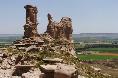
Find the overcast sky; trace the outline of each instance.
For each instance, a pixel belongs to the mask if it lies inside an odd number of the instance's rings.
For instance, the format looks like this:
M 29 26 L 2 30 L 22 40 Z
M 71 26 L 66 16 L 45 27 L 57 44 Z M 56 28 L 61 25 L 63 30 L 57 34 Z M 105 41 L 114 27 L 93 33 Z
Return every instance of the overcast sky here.
M 52 15 L 54 20 L 59 21 L 60 21 L 61 17 L 67 16 L 72 18 L 73 27 L 74 31 L 73 33 L 77 34 L 78 33 L 118 33 L 118 0 L 0 0 L 0 34 L 23 34 L 23 26 L 25 23 L 25 11 L 24 6 L 28 4 L 33 4 L 31 5 L 37 6 L 38 10 L 39 10 L 38 15 L 38 21 L 39 23 L 38 28 L 38 32 L 41 33 L 45 31 L 47 26 L 47 13 L 53 14 Z

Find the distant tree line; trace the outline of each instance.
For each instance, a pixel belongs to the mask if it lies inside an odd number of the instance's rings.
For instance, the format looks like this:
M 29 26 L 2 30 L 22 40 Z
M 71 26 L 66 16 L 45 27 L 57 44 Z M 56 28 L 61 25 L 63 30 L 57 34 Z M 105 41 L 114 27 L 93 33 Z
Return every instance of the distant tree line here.
M 86 51 L 91 48 L 118 48 L 118 44 L 86 44 L 82 47 L 75 47 L 76 52 Z
M 86 44 L 84 48 L 118 48 L 118 44 Z

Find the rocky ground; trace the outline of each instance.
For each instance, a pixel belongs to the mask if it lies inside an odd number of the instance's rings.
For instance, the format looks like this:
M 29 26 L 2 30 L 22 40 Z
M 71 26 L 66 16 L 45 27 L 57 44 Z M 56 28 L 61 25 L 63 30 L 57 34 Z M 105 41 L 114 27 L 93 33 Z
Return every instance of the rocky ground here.
M 0 65 L 1 63 L 0 68 L 0 78 L 22 78 L 20 77 L 25 78 L 32 78 L 30 77 L 35 78 L 39 78 L 39 76 L 41 73 L 39 69 L 40 68 L 35 68 L 34 67 L 33 69 L 34 66 L 35 65 L 31 65 L 30 61 L 31 63 L 31 61 L 25 59 L 28 59 L 28 57 L 26 58 L 23 56 L 19 54 L 10 52 L 10 53 L 7 51 L 0 51 Z M 29 68 L 32 68 L 32 69 Z
M 71 65 L 75 66 L 75 67 L 78 72 L 78 78 L 112 78 L 112 76 L 107 75 L 109 74 L 104 74 L 101 72 L 97 70 L 96 70 L 87 64 L 84 63 L 80 61 L 79 60 L 78 58 L 73 56 L 68 53 L 61 53 L 45 52 L 23 52 L 11 49 L 7 48 L 9 49 L 2 51 L 1 49 L 0 52 L 0 78 L 28 78 L 32 77 L 33 78 L 42 78 L 44 73 L 41 72 L 40 67 L 42 65 L 46 65 L 48 64 L 43 61 L 44 58 L 56 58 L 63 59 L 63 64 L 67 65 Z M 57 67 L 59 67 L 58 65 Z
M 38 26 L 37 18 L 37 14 L 38 12 L 37 7 L 31 5 L 27 5 L 23 7 L 26 9 L 26 23 L 24 26 L 24 34 L 23 39 L 14 41 L 13 44 L 12 48 L 10 48 L 11 46 L 3 50 L 0 50 L 0 78 L 87 78 L 111 78 L 111 76 L 104 74 L 90 66 L 81 62 L 76 56 L 76 52 L 75 54 L 74 47 L 72 37 L 73 28 L 72 27 L 72 22 L 71 18 L 67 17 L 62 17 L 62 18 L 59 22 L 55 22 L 52 17 L 51 14 L 48 14 L 48 23 L 46 32 L 43 34 L 42 35 L 37 32 L 37 24 Z M 64 60 L 61 62 L 53 59 L 56 58 Z M 50 60 L 48 59 L 48 62 L 44 62 L 47 60 L 43 60 L 47 58 L 51 58 L 53 60 Z
M 114 78 L 117 78 L 118 76 L 118 59 L 113 59 L 113 60 L 99 61 L 94 61 L 90 62 L 92 61 L 86 62 L 84 62 L 84 63 L 99 69 L 99 71 L 100 71 L 105 74 L 109 75 Z

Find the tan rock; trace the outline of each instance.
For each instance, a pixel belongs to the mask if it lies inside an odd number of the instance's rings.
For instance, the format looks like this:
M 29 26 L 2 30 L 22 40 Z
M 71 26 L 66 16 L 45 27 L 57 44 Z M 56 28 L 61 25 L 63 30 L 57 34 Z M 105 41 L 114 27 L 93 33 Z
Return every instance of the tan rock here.
M 25 30 L 24 34 L 24 38 L 28 38 L 32 37 L 33 38 L 38 36 L 37 27 L 38 23 L 37 22 L 37 12 L 38 14 L 37 8 L 31 5 L 27 5 L 24 7 L 26 10 L 26 24 L 24 26 L 24 30 Z
M 72 27 L 72 23 L 71 18 L 67 17 L 63 17 L 60 22 L 57 22 L 53 21 L 53 19 L 51 15 L 51 14 L 46 15 L 48 16 L 48 24 L 46 32 L 55 39 L 56 37 L 56 39 L 59 38 L 66 38 L 67 40 L 71 40 L 72 38 L 72 34 L 73 30 Z
M 41 74 L 42 75 L 40 70 L 39 69 L 35 69 L 33 70 L 28 71 L 30 72 L 24 73 L 22 74 L 22 78 L 41 78 Z
M 25 51 L 29 52 L 30 51 L 40 51 L 59 52 L 64 51 L 74 55 L 75 54 L 72 42 L 72 34 L 73 30 L 72 27 L 72 23 L 71 18 L 67 17 L 62 17 L 62 18 L 59 22 L 53 21 L 53 17 L 49 14 L 47 15 L 48 19 L 48 24 L 46 32 L 43 34 L 38 34 L 37 29 L 37 24 L 38 26 L 37 19 L 37 12 L 38 14 L 37 8 L 31 5 L 27 5 L 24 7 L 26 10 L 26 24 L 24 26 L 24 35 L 23 39 L 14 41 L 14 46 L 16 46 L 16 49 Z M 62 46 L 68 46 L 63 48 L 61 48 L 60 47 Z M 57 44 L 59 47 L 59 48 L 56 48 Z
M 51 65 L 41 65 L 41 71 L 45 74 L 45 78 L 77 78 L 78 76 L 77 69 L 74 68 L 76 67 L 69 65 L 63 64 L 59 63 L 61 64 Z

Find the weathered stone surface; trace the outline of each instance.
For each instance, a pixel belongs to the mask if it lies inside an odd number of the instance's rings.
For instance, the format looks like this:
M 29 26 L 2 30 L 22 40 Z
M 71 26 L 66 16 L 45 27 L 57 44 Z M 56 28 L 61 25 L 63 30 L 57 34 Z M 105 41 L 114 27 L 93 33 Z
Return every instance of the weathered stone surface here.
M 3 60 L 1 68 L 4 69 L 10 69 L 11 67 L 9 63 L 11 63 L 8 61 L 10 60 L 6 58 L 6 59 Z
M 72 42 L 72 31 L 73 31 L 72 27 L 72 23 L 71 18 L 67 17 L 62 17 L 61 21 L 57 22 L 53 21 L 53 19 L 51 15 L 51 14 L 46 15 L 48 16 L 48 24 L 46 32 L 43 34 L 38 34 L 37 29 L 37 24 L 38 26 L 37 19 L 37 12 L 38 14 L 37 8 L 31 5 L 27 5 L 25 6 L 26 12 L 26 24 L 24 26 L 24 35 L 23 39 L 14 41 L 14 45 L 16 46 L 16 49 L 25 51 L 29 52 L 30 51 L 47 51 L 51 52 L 51 51 L 55 52 L 59 52 L 64 51 L 62 52 L 67 52 L 74 55 L 75 53 L 74 48 Z
M 75 67 L 71 65 L 68 65 L 59 63 L 55 65 L 41 65 L 41 69 L 43 73 L 44 71 L 46 78 L 77 78 L 78 76 L 77 69 L 75 69 Z M 51 77 L 48 77 L 49 76 Z
M 30 72 L 24 73 L 22 74 L 22 78 L 42 78 L 41 75 L 42 77 L 41 71 L 38 69 L 33 69 L 29 71 Z
M 53 21 L 53 19 L 51 15 L 52 14 L 49 14 L 47 15 L 48 19 L 48 24 L 46 32 L 43 34 L 38 34 L 37 29 L 37 24 L 38 26 L 37 19 L 37 12 L 38 14 L 37 8 L 31 5 L 27 5 L 24 7 L 26 10 L 26 24 L 24 26 L 24 35 L 23 39 L 14 41 L 14 45 L 16 46 L 16 49 L 25 51 L 29 52 L 30 51 L 43 51 L 56 52 L 60 53 L 58 52 L 67 52 L 73 55 L 75 55 L 75 53 L 72 41 L 73 41 L 72 38 L 72 34 L 73 30 L 72 27 L 72 23 L 71 18 L 67 17 L 62 17 L 62 19 L 58 22 Z
M 22 78 L 19 76 L 12 76 L 12 78 Z
M 46 58 L 42 60 L 45 62 L 48 63 L 62 63 L 63 59 L 57 58 Z
M 0 69 L 0 78 L 12 78 L 12 76 L 13 70 L 11 69 L 5 69 L 7 70 Z
M 37 22 L 37 12 L 38 14 L 37 8 L 31 5 L 27 5 L 24 7 L 26 10 L 26 24 L 24 26 L 24 30 L 25 30 L 24 34 L 24 38 L 32 38 L 30 37 L 34 38 L 38 36 L 37 27 L 38 23 Z
M 69 53 L 74 55 L 75 53 L 74 48 L 72 42 L 72 31 L 73 31 L 72 27 L 72 23 L 71 18 L 67 17 L 63 17 L 60 22 L 55 22 L 50 14 L 48 14 L 48 20 L 49 22 L 47 27 L 47 31 L 43 34 L 41 34 L 39 35 L 37 31 L 37 24 L 38 26 L 37 19 L 37 8 L 32 6 L 33 5 L 27 5 L 25 6 L 26 12 L 26 23 L 24 26 L 24 30 L 25 30 L 23 39 L 15 41 L 14 44 L 18 50 L 23 49 L 26 51 L 30 51 L 33 49 L 43 50 L 44 53 L 38 54 L 38 52 L 35 58 L 35 52 L 33 57 L 31 52 L 31 57 L 29 52 L 26 52 L 26 54 L 22 52 L 21 53 L 16 50 L 16 52 L 15 53 L 13 49 L 13 55 L 11 52 L 11 54 L 7 52 L 5 55 L 4 51 L 2 54 L 0 51 L 0 78 L 86 78 L 78 75 L 78 72 L 74 65 L 75 62 L 76 62 L 77 67 L 81 68 L 80 72 L 81 71 L 84 70 L 83 74 L 92 75 L 91 73 L 91 69 L 87 66 L 88 67 L 81 67 L 84 64 L 79 64 L 80 66 L 80 67 L 78 65 L 77 64 L 79 60 L 77 60 L 73 58 L 69 58 L 68 54 Z M 56 52 L 60 53 L 59 52 L 63 54 L 63 52 L 69 52 L 65 54 L 68 57 L 64 56 L 60 58 L 67 57 L 63 60 L 67 60 L 70 59 L 71 61 L 75 61 L 72 63 L 72 65 L 62 64 L 62 59 L 44 59 L 43 61 L 47 62 L 51 62 L 53 64 L 47 65 L 46 64 L 48 63 L 44 63 L 46 65 L 41 65 L 41 71 L 35 67 L 36 64 L 36 67 L 38 63 L 38 66 L 43 63 L 42 61 L 43 58 L 50 55 L 50 53 L 48 55 L 48 53 L 46 54 L 45 52 Z M 97 77 L 97 74 L 100 74 L 93 71 L 92 72 L 94 72 L 95 77 Z M 94 70 L 100 71 L 99 70 L 99 69 L 94 68 Z M 112 66 L 111 64 L 107 64 L 108 66 Z M 103 78 L 105 77 L 103 76 L 99 76 Z M 35 69 L 30 69 L 33 67 Z M 56 54 L 52 55 L 55 56 Z M 67 63 L 66 61 L 65 63 Z M 17 52 L 19 53 L 16 53 Z M 44 55 L 45 54 L 47 55 Z
M 47 31 L 46 32 L 54 38 L 57 39 L 62 38 L 66 38 L 67 40 L 71 40 L 72 38 L 72 31 L 73 31 L 72 27 L 72 23 L 71 18 L 67 17 L 62 17 L 61 21 L 59 22 L 52 21 L 54 20 L 53 19 L 51 15 L 51 14 L 46 15 L 48 16 L 48 22 Z
M 78 78 L 88 78 L 80 75 L 79 76 L 78 74 Z

